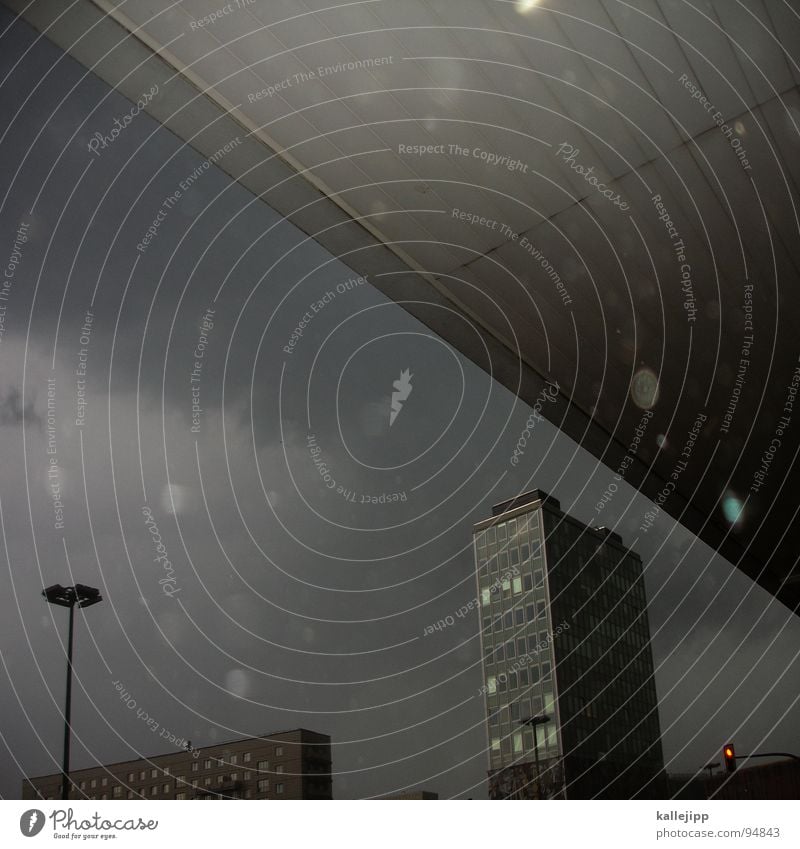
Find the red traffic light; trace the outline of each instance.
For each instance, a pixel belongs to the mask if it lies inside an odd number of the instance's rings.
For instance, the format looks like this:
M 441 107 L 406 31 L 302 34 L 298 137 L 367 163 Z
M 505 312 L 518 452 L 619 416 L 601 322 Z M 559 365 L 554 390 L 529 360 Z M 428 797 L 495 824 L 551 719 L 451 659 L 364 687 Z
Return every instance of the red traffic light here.
M 736 759 L 735 750 L 733 744 L 726 744 L 723 748 L 723 753 L 725 765 L 728 772 L 733 772 L 736 768 Z

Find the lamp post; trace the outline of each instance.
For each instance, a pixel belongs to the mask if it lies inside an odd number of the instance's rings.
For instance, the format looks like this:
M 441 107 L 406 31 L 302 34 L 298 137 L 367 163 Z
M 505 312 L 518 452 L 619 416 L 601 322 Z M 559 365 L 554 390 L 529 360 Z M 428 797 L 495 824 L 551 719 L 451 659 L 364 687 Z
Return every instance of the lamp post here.
M 69 608 L 69 617 L 65 718 L 62 770 L 61 797 L 63 801 L 69 799 L 69 779 L 71 724 L 71 701 L 73 654 L 74 609 L 76 605 L 81 608 L 85 608 L 102 601 L 102 597 L 97 589 L 81 584 L 77 584 L 71 587 L 65 587 L 57 584 L 43 589 L 42 594 L 50 604 Z
M 538 726 L 543 725 L 550 721 L 550 717 L 545 714 L 539 715 L 520 720 L 520 724 L 529 726 L 533 729 L 534 743 L 534 753 L 536 769 L 537 789 L 537 798 L 542 799 L 541 779 L 540 766 L 538 751 Z

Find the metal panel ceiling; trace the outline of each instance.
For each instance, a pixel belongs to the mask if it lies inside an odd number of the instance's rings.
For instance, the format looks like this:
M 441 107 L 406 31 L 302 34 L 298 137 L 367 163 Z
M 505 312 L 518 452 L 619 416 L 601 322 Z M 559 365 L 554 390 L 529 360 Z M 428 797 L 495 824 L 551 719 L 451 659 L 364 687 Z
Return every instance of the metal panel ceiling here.
M 326 3 L 318 0 L 241 3 L 210 26 L 191 25 L 226 5 L 218 0 L 189 0 L 169 6 L 143 0 L 61 2 L 5 0 L 33 25 L 133 100 L 156 79 L 164 91 L 148 111 L 206 155 L 227 136 L 248 133 L 247 142 L 220 163 L 225 170 L 336 253 L 393 297 L 428 300 L 410 311 L 486 369 L 483 342 L 492 353 L 492 373 L 531 402 L 546 378 L 557 379 L 565 395 L 551 413 L 560 426 L 613 468 L 619 463 L 642 412 L 631 400 L 631 381 L 642 367 L 658 373 L 660 392 L 649 437 L 626 478 L 652 497 L 670 480 L 690 427 L 702 410 L 709 418 L 666 509 L 793 609 L 798 607 L 795 453 L 800 421 L 792 423 L 766 484 L 756 493 L 749 491 L 775 428 L 799 354 L 792 319 L 798 309 L 798 162 L 800 18 L 796 4 L 777 0 L 600 0 L 545 0 L 538 4 L 481 0 Z M 758 333 L 746 385 L 729 434 L 719 430 L 737 371 L 743 331 L 743 284 L 752 281 Z M 564 280 L 572 302 L 566 307 L 548 276 L 517 243 L 496 230 L 454 219 L 454 207 L 501 221 L 538 247 Z M 651 199 L 660 193 L 687 247 L 698 317 L 689 322 L 673 247 Z M 469 157 L 402 155 L 400 145 L 444 144 L 508 155 L 529 165 L 524 175 Z M 248 95 L 322 66 L 387 56 L 392 64 L 313 78 L 256 100 Z M 562 141 L 580 150 L 579 159 L 631 207 L 613 206 L 556 154 Z M 722 501 L 730 492 L 748 500 L 744 519 L 733 526 L 723 517 Z M 473 336 L 434 305 L 459 309 L 479 330 Z M 680 80 L 682 75 L 702 89 L 714 109 L 706 110 Z M 712 115 L 716 110 L 736 134 L 723 136 Z M 752 166 L 743 169 L 731 142 L 735 138 Z

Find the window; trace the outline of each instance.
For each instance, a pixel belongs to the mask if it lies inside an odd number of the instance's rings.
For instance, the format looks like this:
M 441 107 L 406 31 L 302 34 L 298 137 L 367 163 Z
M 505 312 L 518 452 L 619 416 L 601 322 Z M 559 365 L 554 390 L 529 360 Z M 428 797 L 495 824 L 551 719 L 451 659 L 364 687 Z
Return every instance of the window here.
M 263 761 L 258 761 L 257 766 L 258 771 L 267 771 L 269 768 L 269 761 L 265 760 L 261 760 Z
M 158 776 L 158 770 L 154 768 L 152 769 L 151 770 L 151 778 L 157 778 Z
M 204 777 L 204 786 L 208 787 L 211 786 L 212 781 L 210 777 L 206 777 L 205 779 Z
M 275 791 L 276 789 L 276 794 L 283 794 L 284 792 L 284 784 L 279 782 L 276 786 Z
M 134 792 L 129 790 L 127 793 L 127 799 L 133 799 L 134 797 Z
M 283 773 L 284 769 L 283 765 L 279 765 L 277 766 L 276 767 L 275 772 L 279 774 Z
M 96 788 L 97 786 L 97 779 L 91 779 L 91 786 L 92 788 Z
M 155 797 L 158 793 L 158 789 L 157 785 L 152 785 L 150 795 Z
M 231 781 L 238 781 L 239 779 L 239 773 L 237 772 L 233 772 L 230 777 Z
M 191 771 L 196 773 L 199 769 L 199 765 L 196 761 L 191 764 Z
M 128 774 L 128 781 L 129 783 L 134 781 L 135 779 L 135 773 L 131 772 L 129 773 Z
M 210 769 L 212 766 L 212 760 L 207 758 L 204 762 L 204 769 Z
M 488 676 L 487 681 L 487 690 L 489 694 L 495 694 L 497 689 L 496 684 L 496 676 Z
M 485 588 L 481 590 L 481 601 L 483 607 L 489 604 L 491 599 L 491 594 L 489 588 Z
M 80 783 L 80 790 L 85 790 L 86 788 L 86 784 L 85 780 L 81 780 Z
M 525 612 L 526 618 L 528 622 L 533 622 L 535 619 L 535 608 L 533 604 L 528 604 L 525 608 Z
M 260 779 L 258 782 L 258 791 L 262 793 L 269 791 L 269 779 Z
M 124 789 L 120 786 L 115 786 L 113 789 L 113 797 L 118 798 L 122 797 L 122 789 Z
M 194 788 L 197 788 L 198 786 L 198 781 L 197 779 L 193 779 L 191 782 L 191 786 Z
M 185 792 L 181 792 L 176 794 L 176 799 L 181 800 L 185 800 L 187 797 Z
M 512 628 L 513 624 L 512 620 L 513 612 L 509 610 L 503 614 L 503 628 L 508 629 Z
M 279 757 L 283 755 L 283 748 L 282 746 L 278 746 L 275 750 L 275 757 Z
M 238 762 L 238 756 L 236 755 L 232 755 L 230 759 L 230 763 L 235 766 Z
M 171 786 L 169 783 L 165 783 L 162 788 L 164 793 L 166 794 L 170 792 L 171 790 Z
M 103 777 L 101 781 L 101 785 L 104 787 L 108 786 L 108 779 L 107 777 Z
M 104 793 L 101 797 L 102 800 L 106 800 L 108 799 L 108 795 Z
M 513 641 L 506 642 L 506 649 L 505 647 L 506 655 L 507 659 L 513 659 L 516 655 L 515 650 L 515 646 Z
M 249 752 L 245 752 L 243 756 L 243 762 L 245 763 L 249 763 L 251 759 L 251 753 Z
M 244 780 L 247 781 L 251 780 L 252 776 L 252 771 L 248 770 L 244 772 Z
M 170 767 L 166 766 L 168 767 L 164 767 L 163 770 L 164 775 L 170 775 Z
M 516 609 L 515 610 L 515 626 L 522 626 L 524 623 L 524 611 L 521 607 Z
M 517 639 L 517 655 L 520 657 L 526 654 L 526 640 L 523 636 Z
M 146 778 L 146 772 L 147 771 L 144 770 L 140 771 L 139 776 L 140 781 L 144 781 Z
M 522 581 L 521 577 L 514 577 L 512 582 L 513 594 L 519 594 L 522 590 Z

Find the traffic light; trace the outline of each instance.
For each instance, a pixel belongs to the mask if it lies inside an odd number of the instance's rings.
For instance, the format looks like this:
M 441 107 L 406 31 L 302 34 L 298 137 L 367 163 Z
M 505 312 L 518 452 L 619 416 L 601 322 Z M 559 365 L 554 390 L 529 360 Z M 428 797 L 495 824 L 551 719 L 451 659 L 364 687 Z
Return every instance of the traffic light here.
M 730 773 L 736 771 L 736 759 L 735 750 L 733 744 L 729 743 L 723 747 L 723 753 L 726 770 Z

